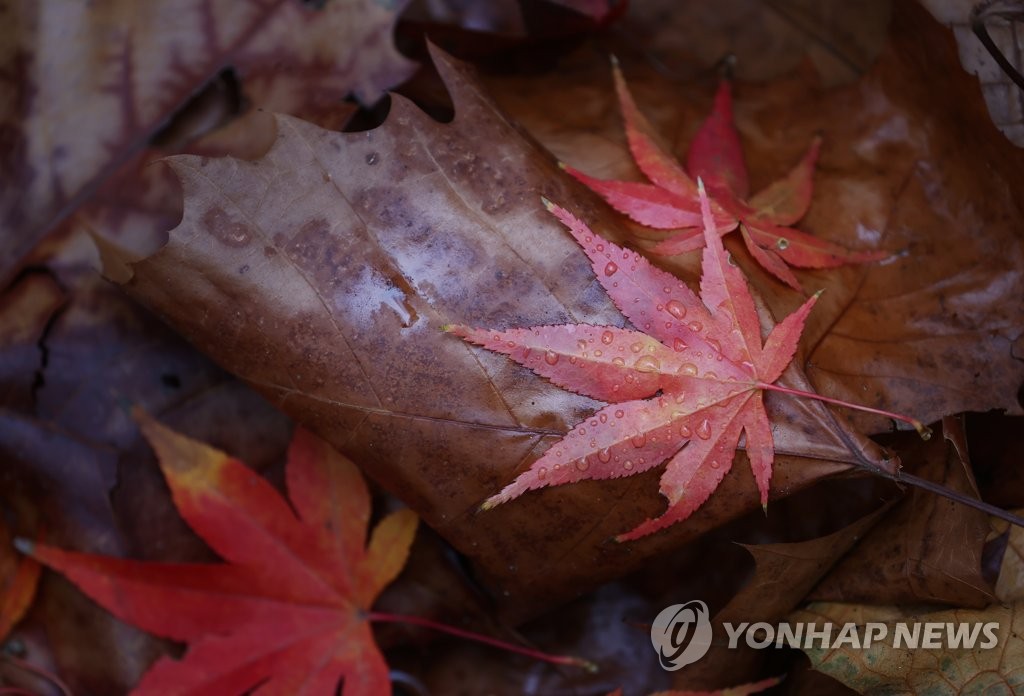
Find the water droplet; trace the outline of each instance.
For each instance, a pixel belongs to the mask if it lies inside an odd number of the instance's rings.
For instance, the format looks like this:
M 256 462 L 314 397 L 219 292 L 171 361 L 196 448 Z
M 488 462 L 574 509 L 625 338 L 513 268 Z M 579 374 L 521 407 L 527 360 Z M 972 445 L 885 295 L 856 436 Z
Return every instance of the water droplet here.
M 690 376 L 696 376 L 698 371 L 696 365 L 692 363 L 683 363 L 678 370 L 678 374 Z
M 579 433 L 581 436 L 585 436 L 587 431 L 586 430 L 584 427 L 580 427 L 579 429 Z
M 633 462 L 630 460 L 626 460 L 623 465 L 623 468 L 628 471 L 633 469 Z
M 547 468 L 545 467 L 540 467 L 537 472 L 538 478 L 542 479 L 546 478 L 547 474 Z
M 753 363 L 748 361 L 744 361 L 740 363 L 742 367 L 749 372 L 753 373 L 755 367 Z
M 641 433 L 637 433 L 631 437 L 630 441 L 633 446 L 637 448 L 643 447 L 646 443 L 646 438 L 645 434 Z
M 578 459 L 575 464 L 577 469 L 582 472 L 585 471 L 589 468 L 589 464 L 584 457 L 584 459 Z
M 696 433 L 699 438 L 706 440 L 711 437 L 711 428 L 708 419 L 703 419 L 696 429 Z
M 727 252 L 727 262 L 729 266 L 734 267 L 739 267 L 737 263 L 731 254 L 731 253 Z
M 625 365 L 625 361 L 622 357 L 617 357 L 612 360 L 613 364 L 617 366 L 621 367 Z
M 717 353 L 721 353 L 721 344 L 717 340 L 708 338 L 707 341 L 708 345 Z
M 686 316 L 686 307 L 680 302 L 676 300 L 669 300 L 665 307 L 666 311 L 674 317 L 681 320 Z
M 679 392 L 674 396 L 675 403 L 680 404 L 684 402 L 686 398 L 686 394 L 683 392 Z
M 680 425 L 679 430 L 680 436 L 684 438 L 689 438 L 692 433 L 691 429 L 689 428 L 687 424 L 684 423 Z
M 553 351 L 549 350 L 545 353 L 544 359 L 546 363 L 553 366 L 557 363 L 559 359 L 559 355 Z
M 603 244 L 599 244 L 596 246 L 596 250 L 599 252 L 603 252 L 605 247 L 604 246 Z
M 716 469 L 717 469 L 721 466 L 717 460 L 712 460 L 710 464 L 711 468 Z
M 601 337 L 601 341 L 606 345 L 610 345 L 614 340 L 614 334 L 610 331 L 604 331 Z
M 577 342 L 577 346 L 580 351 L 584 351 L 587 349 L 587 345 L 588 345 L 586 340 L 581 339 Z
M 694 332 L 700 332 L 704 326 L 699 322 L 695 321 L 688 324 L 688 328 Z
M 597 427 L 598 423 L 598 421 L 594 419 L 593 418 L 590 422 L 591 427 Z
M 673 347 L 676 352 L 682 352 L 686 350 L 688 346 L 683 340 L 679 338 L 675 338 L 673 342 Z
M 611 459 L 611 455 L 608 449 L 606 448 L 599 451 L 597 455 L 600 462 L 604 463 L 608 463 Z
M 640 352 L 643 348 L 643 344 L 640 342 L 635 342 L 629 347 L 631 348 L 632 352 L 636 353 Z
M 577 361 L 577 358 L 574 356 L 570 356 L 569 359 L 570 364 L 572 365 L 576 365 Z
M 603 423 L 607 422 L 607 415 L 603 413 L 599 414 L 599 419 L 601 423 Z
M 508 348 L 514 348 L 516 347 L 516 343 L 513 341 L 507 341 L 506 344 Z
M 620 419 L 624 417 L 624 411 L 620 409 L 615 411 L 615 417 Z
M 613 262 L 608 262 L 604 269 L 604 274 L 607 276 L 611 276 L 615 274 L 618 270 L 618 266 Z
M 366 156 L 365 161 L 367 165 L 375 165 L 379 160 L 379 156 L 377 152 L 371 152 Z
M 710 380 L 717 380 L 718 378 L 718 374 L 713 371 L 707 371 L 704 376 L 705 379 Z
M 780 250 L 784 250 L 788 249 L 789 245 L 789 241 L 785 238 L 779 238 L 776 243 L 776 247 Z
M 522 358 L 524 361 L 529 358 L 532 352 L 532 348 L 526 347 L 523 352 Z
M 634 364 L 634 368 L 639 371 L 647 373 L 656 372 L 660 369 L 661 365 L 660 361 L 652 356 L 646 355 L 637 359 Z
M 600 350 L 595 350 L 594 353 L 595 357 L 601 357 L 603 354 L 604 353 Z

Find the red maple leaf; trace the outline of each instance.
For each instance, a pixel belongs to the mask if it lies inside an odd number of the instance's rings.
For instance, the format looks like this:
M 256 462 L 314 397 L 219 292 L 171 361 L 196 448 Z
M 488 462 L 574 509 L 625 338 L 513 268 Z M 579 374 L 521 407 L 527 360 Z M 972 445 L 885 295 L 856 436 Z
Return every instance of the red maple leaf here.
M 585 324 L 545 326 L 499 331 L 459 326 L 445 327 L 468 341 L 505 355 L 566 389 L 610 403 L 574 428 L 514 481 L 484 503 L 484 509 L 511 500 L 529 490 L 588 479 L 618 478 L 646 471 L 668 460 L 659 488 L 668 501 L 667 512 L 618 537 L 620 541 L 636 539 L 686 519 L 709 498 L 729 470 L 742 433 L 762 504 L 767 504 L 774 452 L 772 433 L 762 399 L 765 388 L 828 400 L 772 384 L 792 360 L 806 319 L 817 298 L 817 294 L 772 329 L 764 342 L 754 303 L 741 271 L 732 263 L 715 228 L 710 202 L 700 187 L 705 242 L 700 298 L 676 277 L 651 265 L 646 259 L 601 237 L 564 209 L 544 201 L 551 212 L 566 225 L 589 258 L 600 284 L 637 330 Z
M 677 230 L 651 249 L 656 254 L 675 255 L 699 249 L 704 244 L 699 197 L 694 179 L 702 178 L 712 199 L 711 206 L 719 235 L 738 228 L 749 252 L 762 267 L 795 290 L 801 287 L 788 265 L 803 268 L 825 268 L 886 258 L 889 254 L 882 251 L 853 251 L 789 227 L 805 216 L 812 198 L 814 169 L 821 141 L 815 137 L 806 155 L 789 174 L 752 196 L 740 141 L 733 120 L 731 85 L 727 80 L 720 83 L 711 114 L 696 133 L 687 158 L 687 172 L 660 145 L 652 127 L 635 104 L 616 62 L 613 71 L 631 153 L 639 169 L 653 183 L 599 180 L 563 164 L 566 171 L 606 199 L 609 204 L 642 225 L 661 230 Z
M 418 521 L 410 510 L 395 511 L 376 526 L 366 546 L 371 497 L 356 466 L 318 439 L 299 428 L 290 446 L 286 476 L 292 507 L 260 476 L 235 459 L 140 416 L 141 427 L 157 453 L 178 510 L 193 529 L 228 562 L 221 564 L 176 564 L 135 561 L 71 552 L 19 540 L 21 549 L 67 577 L 94 600 L 120 618 L 154 634 L 190 644 L 184 659 L 160 658 L 143 677 L 134 694 L 237 694 L 242 693 L 333 694 L 343 678 L 345 695 L 390 693 L 389 670 L 373 639 L 368 614 L 371 604 L 404 566 Z

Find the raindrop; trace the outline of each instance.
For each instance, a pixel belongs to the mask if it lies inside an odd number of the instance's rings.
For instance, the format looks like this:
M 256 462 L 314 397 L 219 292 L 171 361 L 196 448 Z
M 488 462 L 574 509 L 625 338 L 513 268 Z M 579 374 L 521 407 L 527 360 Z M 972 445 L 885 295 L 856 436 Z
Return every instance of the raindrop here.
M 601 337 L 601 341 L 606 345 L 608 345 L 612 343 L 614 339 L 614 336 L 611 331 L 604 331 Z
M 696 365 L 692 363 L 685 363 L 680 366 L 677 372 L 680 374 L 690 376 L 696 376 L 698 371 Z
M 578 459 L 575 464 L 577 469 L 582 472 L 582 471 L 586 471 L 589 467 L 589 463 L 584 459 Z
M 557 363 L 559 359 L 559 355 L 553 351 L 549 350 L 545 353 L 544 359 L 546 363 L 553 366 Z
M 674 317 L 681 320 L 686 316 L 686 308 L 682 303 L 676 300 L 669 300 L 665 307 L 666 311 Z
M 680 338 L 675 338 L 673 342 L 673 347 L 676 352 L 681 352 L 687 349 L 688 345 Z
M 611 276 L 615 274 L 618 270 L 618 266 L 613 262 L 608 262 L 604 269 L 604 274 L 607 276 Z
M 580 427 L 579 430 L 579 435 L 581 436 L 585 436 L 587 431 L 586 430 L 584 427 Z
M 718 461 L 716 460 L 712 460 L 710 464 L 711 468 L 716 469 L 718 469 L 720 465 Z
M 788 249 L 789 245 L 789 241 L 785 238 L 779 238 L 776 243 L 777 248 L 780 250 L 784 250 Z
M 706 440 L 711 437 L 711 428 L 708 419 L 703 419 L 696 429 L 696 433 L 699 438 Z
M 599 414 L 599 419 L 601 423 L 603 423 L 607 422 L 607 415 L 603 413 Z
M 683 392 L 679 392 L 679 393 L 675 395 L 675 399 L 674 399 L 677 404 L 682 404 L 685 400 L 687 395 Z
M 640 342 L 634 342 L 630 347 L 630 348 L 633 352 L 637 353 L 641 351 L 644 345 Z
M 545 467 L 540 467 L 537 472 L 538 478 L 542 479 L 546 478 L 547 474 L 547 468 Z
M 584 351 L 587 349 L 587 345 L 588 345 L 586 340 L 581 339 L 577 343 L 578 348 L 580 351 Z
M 625 363 L 624 359 L 620 357 L 615 357 L 617 358 L 613 358 L 612 363 L 617 366 L 621 367 L 625 365 Z
M 642 356 L 635 361 L 634 368 L 639 371 L 647 373 L 652 372 L 656 372 L 660 369 L 661 365 L 660 361 L 652 356 Z
M 663 287 L 663 292 L 667 294 L 671 293 L 671 288 L 666 286 L 667 287 Z
M 603 354 L 604 353 L 600 350 L 595 350 L 594 353 L 595 357 L 601 357 Z
M 708 345 L 717 353 L 721 353 L 721 344 L 717 340 L 708 338 L 707 341 Z
M 680 436 L 684 438 L 689 438 L 692 433 L 691 429 L 689 428 L 687 424 L 684 423 L 680 425 L 679 430 Z
M 712 371 L 707 371 L 704 376 L 705 379 L 712 380 L 718 380 L 718 374 Z
M 694 332 L 700 332 L 703 327 L 701 323 L 694 321 L 687 325 L 689 329 Z
M 511 349 L 516 347 L 516 343 L 513 341 L 509 341 L 506 343 L 507 347 Z
M 637 433 L 631 437 L 630 441 L 633 446 L 637 448 L 643 447 L 646 443 L 646 438 L 645 434 L 641 433 Z
M 604 246 L 603 244 L 599 244 L 596 246 L 596 250 L 599 252 L 603 252 L 604 250 Z
M 600 462 L 604 463 L 608 463 L 611 459 L 611 455 L 608 449 L 606 448 L 599 451 L 597 455 Z
M 620 409 L 615 411 L 615 417 L 620 419 L 624 417 L 624 411 Z
M 623 465 L 623 468 L 628 471 L 633 469 L 633 462 L 630 460 L 626 460 Z

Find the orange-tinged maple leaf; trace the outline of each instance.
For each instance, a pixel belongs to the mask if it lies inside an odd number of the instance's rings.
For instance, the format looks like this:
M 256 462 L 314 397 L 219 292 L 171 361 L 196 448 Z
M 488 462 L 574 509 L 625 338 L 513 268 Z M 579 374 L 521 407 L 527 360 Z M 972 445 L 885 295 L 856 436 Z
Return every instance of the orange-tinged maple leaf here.
M 136 694 L 238 694 L 242 693 L 333 694 L 343 679 L 345 695 L 389 693 L 388 667 L 375 644 L 367 616 L 372 603 L 404 566 L 418 521 L 410 510 L 400 510 L 382 519 L 365 543 L 370 511 L 370 495 L 356 466 L 305 430 L 297 430 L 289 450 L 286 474 L 291 507 L 265 480 L 236 459 L 176 433 L 140 413 L 141 428 L 156 451 L 177 508 L 188 524 L 227 562 L 220 564 L 177 564 L 142 562 L 72 552 L 21 542 L 23 549 L 42 563 L 64 574 L 92 599 L 122 619 L 152 633 L 190 644 L 183 660 L 160 658 L 135 689 Z
M 820 138 L 815 138 L 804 157 L 789 174 L 752 196 L 738 132 L 733 123 L 731 84 L 726 80 L 720 83 L 712 111 L 695 136 L 687 158 L 687 171 L 661 147 L 652 127 L 633 100 L 617 63 L 613 61 L 614 80 L 624 119 L 628 143 L 635 162 L 652 184 L 596 179 L 565 165 L 566 171 L 603 197 L 609 204 L 642 225 L 661 230 L 676 230 L 652 249 L 656 254 L 675 255 L 695 250 L 704 246 L 699 198 L 694 178 L 703 179 L 711 197 L 711 207 L 718 234 L 724 234 L 738 228 L 749 252 L 760 265 L 790 287 L 800 290 L 799 283 L 789 267 L 822 268 L 883 259 L 889 254 L 881 251 L 853 251 L 790 227 L 807 213 L 813 192 L 813 174 L 820 147 Z
M 11 544 L 10 532 L 5 524 L 0 519 L 0 644 L 4 641 L 12 629 L 21 619 L 31 605 L 36 593 L 40 571 L 39 563 L 30 557 L 17 557 Z
M 590 260 L 597 278 L 621 312 L 641 331 L 585 324 L 546 326 L 501 331 L 455 326 L 446 329 L 473 343 L 504 354 L 564 388 L 610 404 L 579 424 L 501 491 L 484 502 L 484 509 L 506 502 L 530 490 L 588 479 L 616 478 L 643 472 L 669 461 L 659 487 L 668 502 L 667 512 L 618 537 L 619 541 L 632 540 L 686 519 L 710 497 L 728 472 L 742 434 L 763 507 L 767 505 L 774 453 L 771 428 L 763 402 L 763 390 L 773 390 L 826 400 L 822 397 L 774 385 L 794 356 L 804 323 L 816 300 L 817 294 L 772 329 L 763 343 L 759 319 L 745 278 L 726 253 L 716 228 L 711 203 L 701 184 L 698 188 L 705 242 L 700 297 L 674 276 L 651 265 L 646 259 L 599 236 L 566 210 L 545 201 L 550 211 L 567 226 Z M 923 432 L 923 425 L 904 417 L 888 414 L 912 422 Z

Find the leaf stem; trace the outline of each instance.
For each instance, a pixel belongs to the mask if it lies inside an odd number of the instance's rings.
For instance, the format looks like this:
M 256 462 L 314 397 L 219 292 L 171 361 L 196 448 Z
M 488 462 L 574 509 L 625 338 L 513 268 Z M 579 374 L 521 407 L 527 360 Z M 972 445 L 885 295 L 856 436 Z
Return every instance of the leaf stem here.
M 580 657 L 552 655 L 536 650 L 503 641 L 481 634 L 462 629 L 414 615 L 403 615 L 375 612 L 369 612 L 366 617 L 370 622 L 387 623 L 396 623 L 421 626 L 480 643 L 486 644 L 510 652 L 521 654 L 535 659 L 553 664 L 581 667 L 589 672 L 595 672 L 599 669 L 596 664 Z
M 923 440 L 929 440 L 933 431 L 918 420 L 904 415 L 840 400 L 809 392 L 789 388 L 777 385 L 760 382 L 756 386 L 762 389 L 784 393 L 795 396 L 803 397 L 821 401 L 835 405 L 880 415 L 909 424 L 915 428 Z

